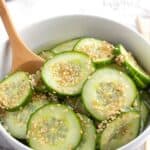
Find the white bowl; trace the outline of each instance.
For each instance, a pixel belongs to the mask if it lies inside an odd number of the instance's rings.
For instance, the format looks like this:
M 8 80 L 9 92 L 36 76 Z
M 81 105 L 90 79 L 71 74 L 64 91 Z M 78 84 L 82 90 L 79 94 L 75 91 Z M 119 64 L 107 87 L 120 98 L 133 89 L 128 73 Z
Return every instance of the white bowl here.
M 92 16 L 74 15 L 76 16 L 63 16 L 46 20 L 36 24 L 30 26 L 21 31 L 21 35 L 25 42 L 31 49 L 35 49 L 42 46 L 49 46 L 73 38 L 86 36 L 90 37 L 94 37 L 107 40 L 113 43 L 121 43 L 125 45 L 129 50 L 131 50 L 134 55 L 143 66 L 150 72 L 150 47 L 149 43 L 144 40 L 140 35 L 128 28 L 120 24 L 110 20 L 98 17 Z M 0 49 L 1 49 L 0 54 L 0 79 L 10 70 L 11 62 L 11 53 L 9 47 L 5 44 L 1 42 Z M 0 132 L 5 140 L 7 140 L 11 145 L 13 147 L 18 150 L 29 150 L 31 149 L 18 141 L 7 133 L 4 128 L 0 124 Z M 150 134 L 150 126 L 145 131 L 135 139 L 120 149 L 127 150 L 131 150 L 135 149 L 144 142 L 145 138 Z M 21 56 L 21 49 L 20 54 Z

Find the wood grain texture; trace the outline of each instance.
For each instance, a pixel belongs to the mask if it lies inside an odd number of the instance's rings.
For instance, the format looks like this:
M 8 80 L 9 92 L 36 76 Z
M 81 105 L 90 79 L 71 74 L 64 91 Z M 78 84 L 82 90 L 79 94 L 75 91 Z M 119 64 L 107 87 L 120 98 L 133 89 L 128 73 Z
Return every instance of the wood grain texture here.
M 44 60 L 40 57 L 38 56 L 30 50 L 22 40 L 16 31 L 11 19 L 9 12 L 6 6 L 6 4 L 4 0 L 0 0 L 0 15 L 2 19 L 3 23 L 8 34 L 12 50 L 12 71 L 20 70 L 28 72 L 33 73 L 39 69 L 40 69 L 44 62 Z

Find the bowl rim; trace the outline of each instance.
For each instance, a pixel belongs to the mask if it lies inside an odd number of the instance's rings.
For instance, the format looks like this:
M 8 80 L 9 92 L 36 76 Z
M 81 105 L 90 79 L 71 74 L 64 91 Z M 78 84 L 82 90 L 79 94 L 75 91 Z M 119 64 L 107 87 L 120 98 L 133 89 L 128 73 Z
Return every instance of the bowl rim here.
M 33 27 L 38 25 L 41 24 L 52 21 L 53 20 L 57 20 L 65 18 L 75 18 L 82 17 L 86 18 L 93 19 L 93 18 L 99 20 L 99 19 L 103 21 L 109 22 L 117 25 L 128 30 L 128 31 L 133 33 L 142 40 L 146 44 L 150 46 L 150 42 L 144 39 L 140 33 L 139 33 L 135 30 L 127 26 L 122 23 L 109 19 L 111 18 L 106 18 L 101 16 L 95 15 L 78 14 L 72 14 L 70 15 L 63 15 L 55 16 L 39 21 L 36 22 L 26 26 L 22 28 L 21 29 L 19 32 L 21 35 L 26 31 Z M 15 137 L 11 136 L 9 132 L 5 129 L 1 123 L 0 124 L 0 131 L 2 135 L 7 139 L 10 144 L 14 144 L 13 143 L 17 146 L 24 148 L 27 150 L 31 150 L 31 147 L 29 147 L 18 140 Z M 119 148 L 120 149 L 126 149 L 130 146 L 137 145 L 135 146 L 139 146 L 146 138 L 145 136 L 147 135 L 148 137 L 148 131 L 150 134 L 150 126 L 148 126 L 144 131 L 133 140 L 127 144 Z M 4 39 L 5 42 L 1 44 L 3 44 L 8 41 L 8 39 Z

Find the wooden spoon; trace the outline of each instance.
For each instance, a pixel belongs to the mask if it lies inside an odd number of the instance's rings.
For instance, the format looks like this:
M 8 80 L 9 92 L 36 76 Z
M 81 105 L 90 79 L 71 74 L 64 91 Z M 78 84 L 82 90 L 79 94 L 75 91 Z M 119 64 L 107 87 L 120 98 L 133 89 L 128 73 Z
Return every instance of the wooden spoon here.
M 6 30 L 9 36 L 9 38 L 12 50 L 12 71 L 20 70 L 29 72 L 30 73 L 35 73 L 36 70 L 41 69 L 39 68 L 43 65 L 44 61 L 43 59 L 35 54 L 27 47 L 18 34 L 15 29 L 10 16 L 4 0 L 0 0 L 0 15 L 1 17 Z

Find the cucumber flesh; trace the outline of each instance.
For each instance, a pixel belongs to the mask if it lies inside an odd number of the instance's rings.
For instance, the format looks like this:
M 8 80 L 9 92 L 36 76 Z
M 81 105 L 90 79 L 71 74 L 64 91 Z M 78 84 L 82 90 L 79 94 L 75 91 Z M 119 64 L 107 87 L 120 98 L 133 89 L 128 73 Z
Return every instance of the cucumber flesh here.
M 143 131 L 147 124 L 149 116 L 149 109 L 148 108 L 142 100 L 141 103 L 141 107 L 140 111 L 141 117 L 141 133 Z
M 75 149 L 78 150 L 95 150 L 96 136 L 96 130 L 92 121 L 87 117 L 78 113 L 79 114 L 77 114 L 81 123 L 81 125 L 83 132 L 82 138 L 77 148 Z
M 48 103 L 50 101 L 48 101 L 46 96 L 41 94 L 36 94 L 32 97 L 32 101 L 30 102 L 24 107 L 17 111 L 11 112 L 6 112 L 4 116 L 3 121 L 4 125 L 11 134 L 13 136 L 19 139 L 25 139 L 26 137 L 26 135 L 27 123 L 31 114 L 36 110 L 42 106 Z
M 106 67 L 96 71 L 86 82 L 84 85 L 82 92 L 82 99 L 85 106 L 92 116 L 99 120 L 105 120 L 114 115 L 118 113 L 118 111 L 131 106 L 138 93 L 134 83 L 126 74 L 113 68 L 110 68 Z
M 10 110 L 10 111 L 18 109 L 21 106 L 25 105 L 30 98 L 32 94 L 32 89 L 29 80 L 28 75 L 24 72 L 20 72 L 22 71 L 11 74 L 2 81 L 0 83 L 0 108 L 3 109 Z
M 46 60 L 50 59 L 54 57 L 54 53 L 49 50 L 44 50 L 42 51 L 38 54 L 38 55 L 44 59 Z
M 98 141 L 101 150 L 115 150 L 120 147 L 134 139 L 138 134 L 140 126 L 140 114 L 137 112 L 126 112 L 128 113 L 124 113 L 119 117 L 115 120 L 109 124 L 107 126 L 103 132 L 102 133 Z
M 99 39 L 89 38 L 84 38 L 80 40 L 77 44 L 74 49 L 76 51 L 83 52 L 89 55 L 89 56 L 92 60 L 94 63 L 99 64 L 106 64 L 111 63 L 111 61 L 113 57 L 113 45 L 105 41 L 97 40 Z
M 131 54 L 132 53 L 127 52 L 127 51 L 124 47 L 123 45 L 119 44 L 118 44 L 115 49 L 115 51 L 117 51 L 118 58 L 120 58 L 119 57 L 123 59 L 116 59 L 116 60 L 120 60 L 122 64 L 123 63 L 124 64 L 128 71 L 128 68 L 131 75 L 131 76 L 135 77 L 133 76 L 137 76 L 146 84 L 150 84 L 150 75 L 144 71 L 141 67 L 142 66 L 139 66 L 134 58 Z M 119 61 L 116 62 L 120 63 Z
M 147 93 L 149 92 L 143 91 L 140 93 L 141 104 L 140 108 L 141 118 L 141 133 L 143 131 L 146 126 L 148 122 L 150 110 L 150 95 Z
M 121 71 L 125 73 L 127 73 L 126 69 L 123 67 L 114 63 L 112 64 L 111 64 L 107 67 L 114 68 Z
M 140 94 L 140 98 L 145 104 L 149 109 L 150 111 L 150 95 L 148 91 L 141 91 Z
M 52 89 L 58 93 L 64 95 L 76 95 L 80 93 L 83 85 L 85 81 L 88 77 L 95 69 L 91 61 L 88 56 L 78 52 L 66 52 L 57 55 L 52 59 L 47 61 L 44 65 L 42 69 L 42 79 L 49 89 Z
M 74 47 L 79 40 L 80 39 L 76 39 L 68 41 L 67 41 L 57 45 L 57 46 L 50 50 L 54 53 L 57 54 L 62 52 L 71 51 L 72 51 Z
M 31 116 L 29 121 L 28 124 L 28 132 L 27 130 L 29 144 L 33 149 L 40 150 L 63 150 L 72 149 L 76 148 L 80 141 L 81 137 L 81 133 L 82 129 L 79 120 L 74 112 L 68 107 L 63 105 L 57 104 L 50 104 L 43 107 L 38 110 Z

